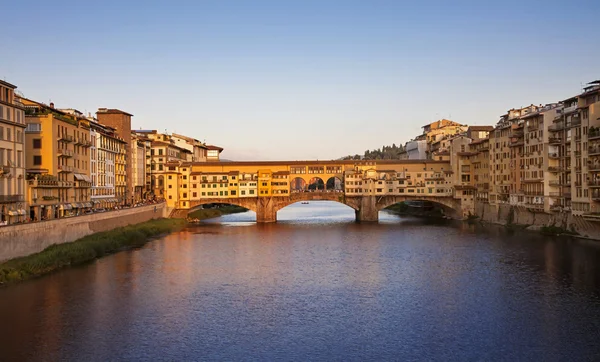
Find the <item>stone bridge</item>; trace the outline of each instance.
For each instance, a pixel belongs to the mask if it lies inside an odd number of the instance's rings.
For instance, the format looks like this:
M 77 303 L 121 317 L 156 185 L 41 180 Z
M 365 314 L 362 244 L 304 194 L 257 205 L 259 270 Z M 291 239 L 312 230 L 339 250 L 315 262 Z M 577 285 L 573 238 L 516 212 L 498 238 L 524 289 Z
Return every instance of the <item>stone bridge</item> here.
M 474 186 L 461 183 L 460 188 L 455 188 L 456 176 L 449 162 L 426 160 L 341 160 L 315 161 L 256 161 L 234 162 L 171 162 L 166 164 L 166 169 L 157 179 L 162 187 L 161 194 L 165 199 L 173 217 L 185 217 L 189 212 L 205 204 L 217 203 L 239 205 L 257 213 L 257 222 L 273 222 L 277 220 L 277 211 L 295 202 L 324 200 L 342 203 L 354 209 L 357 221 L 378 221 L 378 211 L 396 203 L 409 200 L 428 201 L 442 206 L 448 216 L 463 217 L 472 209 L 473 192 Z
M 428 201 L 443 208 L 447 215 L 458 218 L 462 216 L 460 200 L 451 197 L 405 196 L 388 195 L 382 196 L 348 196 L 341 192 L 299 192 L 283 197 L 279 196 L 265 197 L 211 198 L 207 198 L 191 202 L 189 209 L 176 209 L 171 212 L 171 217 L 185 218 L 190 213 L 207 204 L 228 204 L 240 206 L 255 212 L 257 223 L 277 222 L 277 212 L 281 209 L 295 203 L 305 201 L 334 201 L 347 205 L 355 210 L 357 221 L 368 222 L 378 222 L 378 212 L 394 204 L 406 201 Z

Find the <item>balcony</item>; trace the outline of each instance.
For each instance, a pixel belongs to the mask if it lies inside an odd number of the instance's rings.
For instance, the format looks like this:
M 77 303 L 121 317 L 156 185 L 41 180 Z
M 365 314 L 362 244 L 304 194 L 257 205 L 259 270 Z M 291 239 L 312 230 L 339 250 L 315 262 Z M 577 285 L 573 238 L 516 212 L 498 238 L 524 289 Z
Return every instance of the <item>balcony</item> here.
M 520 138 L 524 136 L 524 132 L 521 130 L 513 130 L 511 134 L 511 137 L 518 138 Z
M 69 173 L 73 172 L 73 166 L 62 165 L 58 165 L 58 171 L 60 172 Z
M 564 171 L 564 168 L 560 166 L 549 166 L 548 169 L 548 171 L 553 173 L 562 172 Z
M 598 129 L 594 128 L 594 129 L 589 131 L 588 134 L 588 140 L 599 139 L 600 139 L 600 129 Z
M 28 185 L 33 188 L 67 188 L 72 187 L 74 183 L 71 181 L 63 181 L 48 179 L 39 179 L 37 180 L 30 180 L 28 181 Z
M 598 180 L 592 180 L 588 181 L 588 187 L 591 188 L 600 188 L 600 179 L 596 179 Z
M 57 153 L 59 157 L 73 157 L 74 153 L 74 151 L 66 149 L 58 149 Z
M 538 183 L 543 182 L 543 178 L 530 178 L 522 180 L 523 183 Z
M 529 196 L 544 196 L 544 195 L 543 191 L 523 191 L 523 194 Z
M 73 142 L 73 136 L 64 134 L 58 137 L 58 139 L 59 141 L 68 142 L 68 143 Z
M 515 147 L 524 145 L 524 141 L 521 139 L 519 139 L 515 141 L 511 141 L 509 146 L 511 147 Z
M 600 163 L 595 163 L 597 164 L 592 164 L 588 165 L 588 170 L 594 172 L 599 172 L 600 170 Z
M 548 129 L 550 132 L 554 132 L 559 131 L 565 128 L 565 126 L 563 122 L 557 122 L 552 125 L 549 126 Z
M 554 187 L 567 186 L 571 184 L 564 182 L 566 181 L 556 180 L 553 180 L 549 181 L 549 186 Z
M 83 139 L 80 139 L 78 143 L 84 147 L 91 147 L 91 142 L 87 140 Z
M 24 195 L 0 195 L 0 203 L 23 202 L 24 202 Z
M 544 208 L 544 204 L 532 203 L 525 203 L 524 205 L 526 208 L 538 210 L 543 210 Z
M 581 135 L 580 133 L 579 135 L 575 135 L 575 141 L 581 141 L 582 136 Z
M 549 140 L 549 144 L 560 144 L 562 143 L 562 139 L 557 137 L 550 137 Z

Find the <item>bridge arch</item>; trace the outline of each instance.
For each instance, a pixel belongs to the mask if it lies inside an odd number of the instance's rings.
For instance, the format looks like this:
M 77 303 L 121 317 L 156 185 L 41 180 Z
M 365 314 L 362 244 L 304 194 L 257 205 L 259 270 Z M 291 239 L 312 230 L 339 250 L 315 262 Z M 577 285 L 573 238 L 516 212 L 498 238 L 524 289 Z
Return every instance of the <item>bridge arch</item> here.
M 450 197 L 416 196 L 384 196 L 379 198 L 376 203 L 377 210 L 380 211 L 395 204 L 408 201 L 420 201 L 429 202 L 434 205 L 439 206 L 444 212 L 444 214 L 455 218 L 464 218 L 460 201 Z
M 344 189 L 344 183 L 342 179 L 336 176 L 333 176 L 328 179 L 327 180 L 325 186 L 326 190 L 332 190 L 339 191 Z
M 316 176 L 312 178 L 311 178 L 308 183 L 308 190 L 324 190 L 325 188 L 325 183 L 322 178 Z
M 228 199 L 224 199 L 213 198 L 209 199 L 203 199 L 190 201 L 190 208 L 186 210 L 186 215 L 200 209 L 205 205 L 214 204 L 229 205 L 233 205 L 245 208 L 254 212 L 257 212 L 256 202 L 252 202 L 256 199 L 248 198 L 246 202 L 244 198 Z
M 301 177 L 296 177 L 290 180 L 290 188 L 292 192 L 296 192 L 305 191 L 307 188 L 307 182 Z

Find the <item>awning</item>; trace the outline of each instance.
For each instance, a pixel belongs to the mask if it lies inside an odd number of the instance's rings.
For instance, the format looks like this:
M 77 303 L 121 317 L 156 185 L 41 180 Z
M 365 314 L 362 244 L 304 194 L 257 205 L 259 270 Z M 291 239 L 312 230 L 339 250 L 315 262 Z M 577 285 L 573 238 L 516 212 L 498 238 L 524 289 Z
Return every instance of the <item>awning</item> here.
M 19 214 L 17 210 L 9 210 L 8 213 L 9 216 L 18 216 Z
M 63 210 L 71 210 L 73 208 L 71 204 L 62 204 L 61 206 L 60 204 L 60 209 Z
M 18 210 L 18 211 L 20 215 L 26 215 L 26 210 L 22 209 Z
M 92 208 L 93 206 L 92 202 L 87 202 L 86 204 L 85 202 L 85 207 L 88 208 Z
M 76 180 L 88 182 L 92 183 L 91 182 L 91 178 L 88 176 L 84 174 L 81 174 L 75 173 L 74 176 Z
M 78 208 L 78 204 L 76 203 L 72 203 L 70 204 L 72 208 Z

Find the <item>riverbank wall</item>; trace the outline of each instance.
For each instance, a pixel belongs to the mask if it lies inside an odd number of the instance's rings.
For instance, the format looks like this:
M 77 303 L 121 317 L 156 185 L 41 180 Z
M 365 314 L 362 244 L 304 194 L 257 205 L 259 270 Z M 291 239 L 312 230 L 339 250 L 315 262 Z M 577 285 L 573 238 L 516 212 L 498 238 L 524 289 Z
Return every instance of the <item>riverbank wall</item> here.
M 509 226 L 521 227 L 530 230 L 539 230 L 545 227 L 553 227 L 562 229 L 584 237 L 600 240 L 600 221 L 593 221 L 587 220 L 580 216 L 575 216 L 568 212 L 558 212 L 550 214 L 542 212 L 535 212 L 521 206 L 504 204 L 492 205 L 488 203 L 480 202 L 475 202 L 475 215 L 483 222 Z
M 39 252 L 51 245 L 72 242 L 85 236 L 100 232 L 112 230 L 121 227 L 140 223 L 159 218 L 168 217 L 166 203 L 151 205 L 67 218 L 58 219 L 25 224 L 12 225 L 0 228 L 0 262 L 19 257 L 25 256 Z

